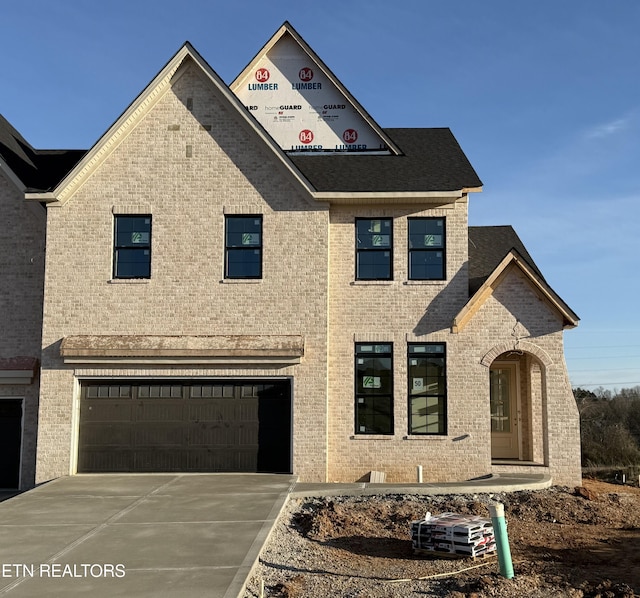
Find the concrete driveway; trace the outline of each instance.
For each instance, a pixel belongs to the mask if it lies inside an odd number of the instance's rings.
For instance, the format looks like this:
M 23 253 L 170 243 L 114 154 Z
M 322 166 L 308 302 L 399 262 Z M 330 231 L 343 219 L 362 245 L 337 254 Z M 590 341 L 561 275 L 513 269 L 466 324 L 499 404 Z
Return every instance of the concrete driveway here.
M 85 475 L 61 478 L 0 503 L 0 596 L 11 598 L 90 596 L 94 598 L 110 597 L 236 598 L 243 589 L 247 577 L 295 481 L 295 476 L 259 474 L 112 474 L 108 475 Z

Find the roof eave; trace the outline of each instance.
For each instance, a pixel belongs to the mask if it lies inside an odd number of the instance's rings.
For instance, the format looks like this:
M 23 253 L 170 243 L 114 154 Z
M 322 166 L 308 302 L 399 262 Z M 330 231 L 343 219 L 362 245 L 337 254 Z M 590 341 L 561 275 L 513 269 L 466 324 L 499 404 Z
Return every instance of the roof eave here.
M 408 203 L 412 204 L 421 203 L 436 204 L 449 203 L 453 203 L 462 198 L 469 192 L 481 191 L 481 188 L 466 189 L 443 191 L 360 191 L 354 192 L 348 191 L 321 191 L 313 193 L 314 199 L 336 204 L 361 203 Z

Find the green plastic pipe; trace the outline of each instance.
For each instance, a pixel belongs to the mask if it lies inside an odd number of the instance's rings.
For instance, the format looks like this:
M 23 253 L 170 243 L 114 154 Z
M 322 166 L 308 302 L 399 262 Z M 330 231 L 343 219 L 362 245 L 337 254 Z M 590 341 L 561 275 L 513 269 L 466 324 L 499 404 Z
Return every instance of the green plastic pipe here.
M 504 505 L 499 502 L 489 506 L 494 533 L 496 541 L 496 547 L 498 555 L 500 574 L 507 579 L 512 579 L 514 576 L 512 561 L 504 513 Z

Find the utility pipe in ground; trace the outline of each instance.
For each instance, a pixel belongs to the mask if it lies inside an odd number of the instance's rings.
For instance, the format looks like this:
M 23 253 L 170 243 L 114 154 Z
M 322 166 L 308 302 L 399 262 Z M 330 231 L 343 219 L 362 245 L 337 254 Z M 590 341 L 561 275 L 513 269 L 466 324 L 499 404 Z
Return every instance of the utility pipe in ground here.
M 498 555 L 499 566 L 501 575 L 509 579 L 513 578 L 514 574 L 511 555 L 504 514 L 504 505 L 499 502 L 489 506 L 494 533 L 496 541 L 496 547 Z

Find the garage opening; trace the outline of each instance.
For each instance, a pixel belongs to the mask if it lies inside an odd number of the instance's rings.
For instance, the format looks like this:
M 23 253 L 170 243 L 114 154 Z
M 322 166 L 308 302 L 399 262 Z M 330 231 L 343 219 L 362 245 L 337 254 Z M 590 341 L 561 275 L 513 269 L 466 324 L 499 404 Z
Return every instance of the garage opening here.
M 99 381 L 82 383 L 81 391 L 78 468 L 78 473 L 137 472 L 244 472 L 291 473 L 291 380 L 257 379 L 253 380 Z
M 22 432 L 22 399 L 0 399 L 0 489 L 18 489 L 20 480 L 20 467 Z

